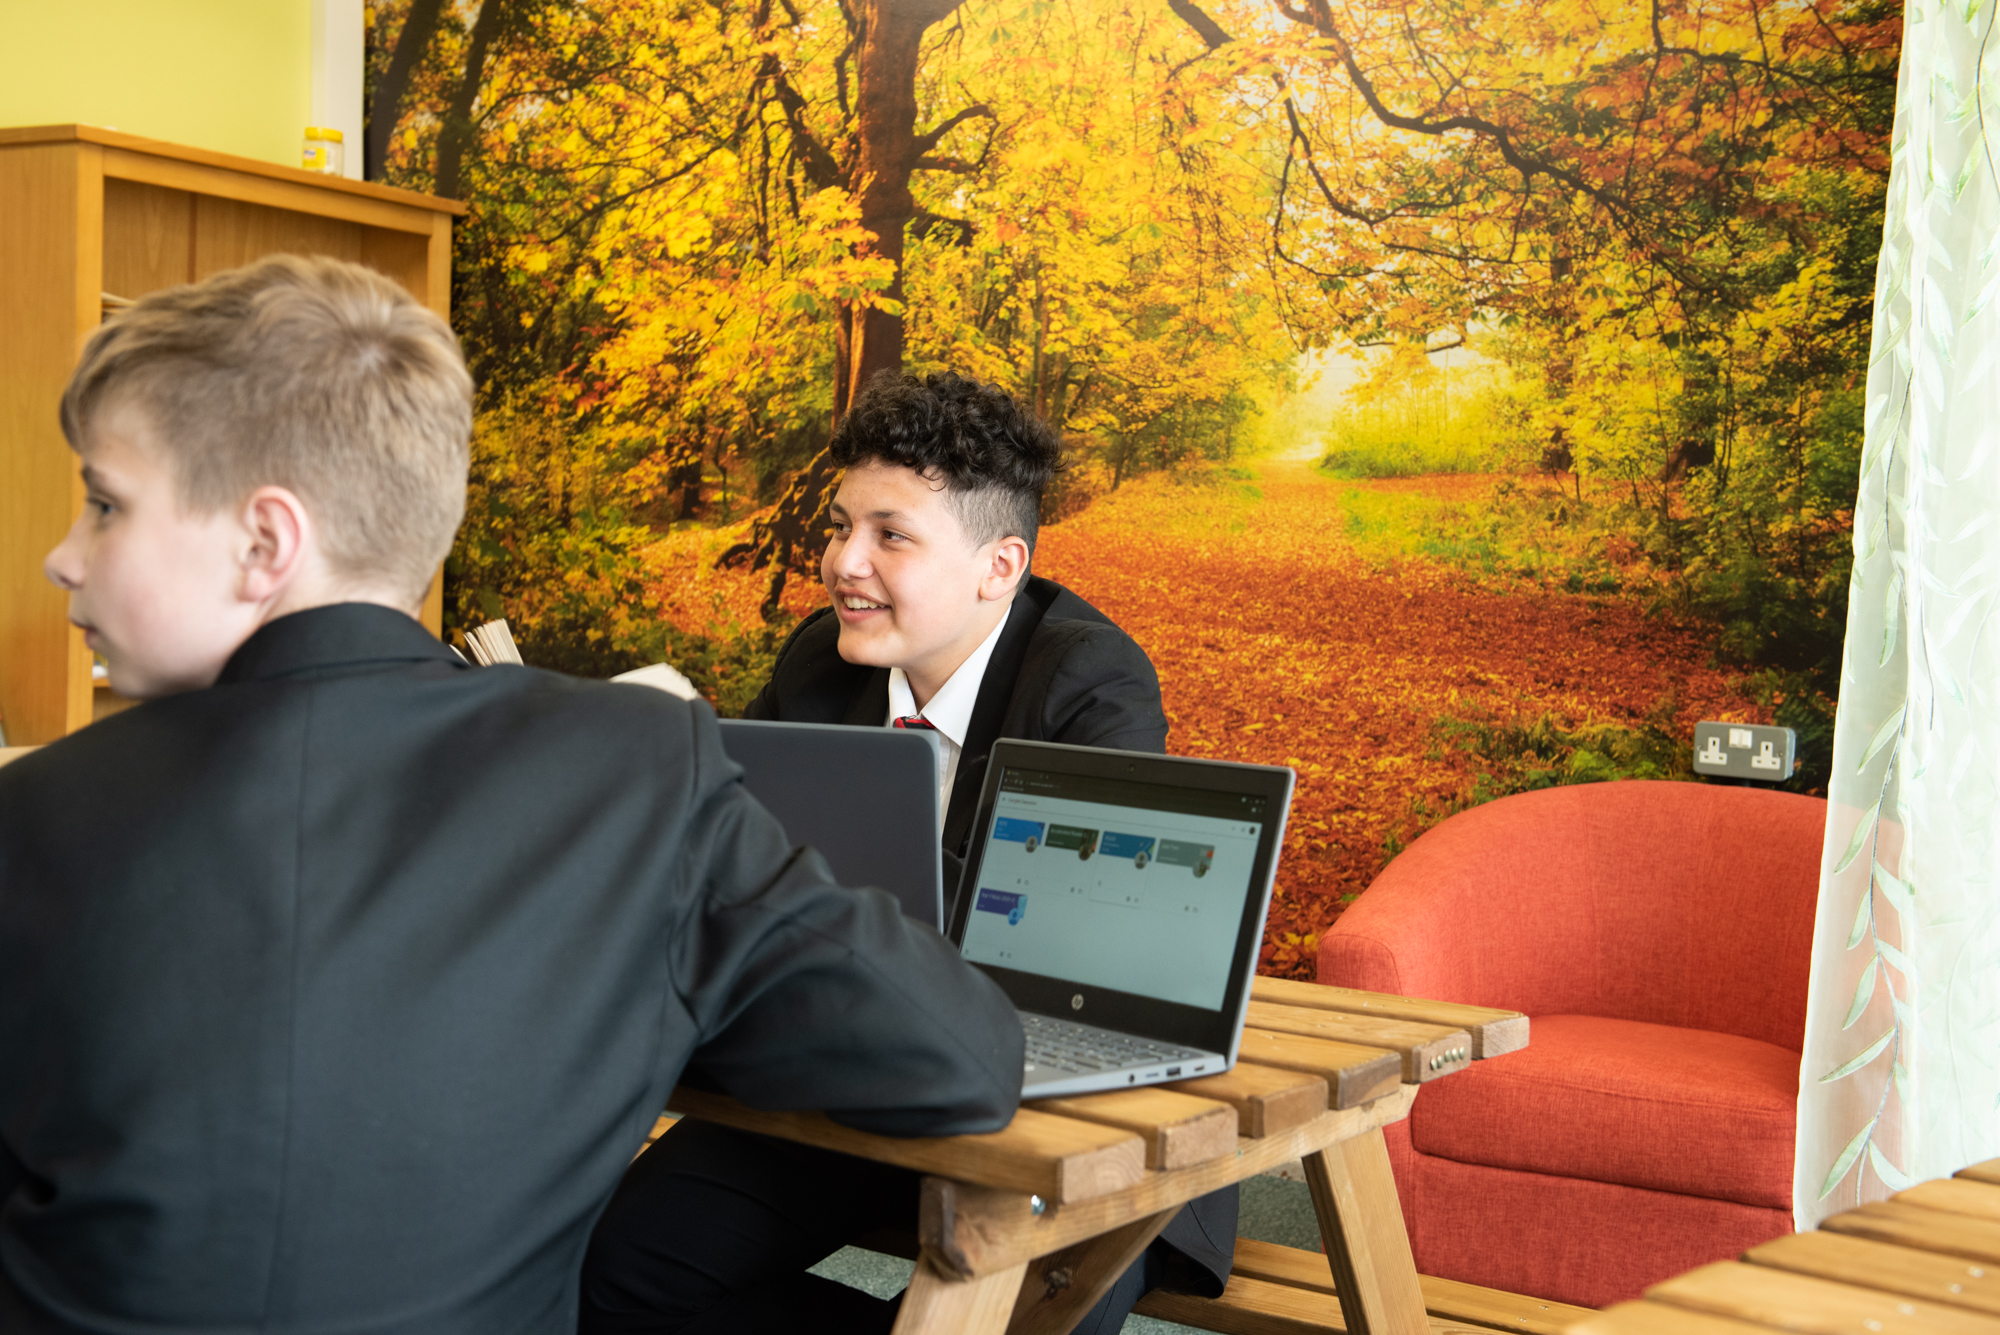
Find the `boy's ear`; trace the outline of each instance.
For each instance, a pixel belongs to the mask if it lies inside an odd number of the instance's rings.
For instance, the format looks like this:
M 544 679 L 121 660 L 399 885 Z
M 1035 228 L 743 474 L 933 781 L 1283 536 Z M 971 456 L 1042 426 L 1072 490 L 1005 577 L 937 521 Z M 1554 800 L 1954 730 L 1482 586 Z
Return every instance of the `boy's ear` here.
M 241 514 L 242 534 L 238 555 L 240 575 L 239 596 L 243 601 L 262 604 L 278 600 L 296 580 L 307 562 L 308 552 L 316 536 L 311 515 L 297 495 L 284 487 L 264 486 L 255 489 L 243 503 Z
M 1026 542 L 1019 535 L 1009 535 L 998 540 L 993 547 L 988 568 L 981 581 L 980 596 L 983 601 L 998 601 L 1011 597 L 1025 577 L 1029 567 L 1030 555 Z

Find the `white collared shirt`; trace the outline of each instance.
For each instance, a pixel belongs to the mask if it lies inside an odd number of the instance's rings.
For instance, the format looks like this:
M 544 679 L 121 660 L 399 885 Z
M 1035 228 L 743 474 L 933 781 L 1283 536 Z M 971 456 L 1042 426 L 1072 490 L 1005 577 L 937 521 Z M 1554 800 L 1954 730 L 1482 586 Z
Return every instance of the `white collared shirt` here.
M 937 731 L 940 741 L 940 817 L 948 812 L 957 766 L 988 662 L 1012 612 L 1011 606 L 991 632 L 920 711 L 917 707 L 905 672 L 901 667 L 891 668 L 888 686 L 889 707 L 884 726 L 892 725 L 897 718 L 920 714 Z

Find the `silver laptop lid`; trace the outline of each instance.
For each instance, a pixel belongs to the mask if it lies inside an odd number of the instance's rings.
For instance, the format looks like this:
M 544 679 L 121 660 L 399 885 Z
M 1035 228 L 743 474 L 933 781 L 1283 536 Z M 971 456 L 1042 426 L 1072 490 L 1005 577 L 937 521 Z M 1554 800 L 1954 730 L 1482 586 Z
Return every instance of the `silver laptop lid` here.
M 718 721 L 725 750 L 744 770 L 744 785 L 778 820 L 794 844 L 813 847 L 827 860 L 837 882 L 848 887 L 874 886 L 887 890 L 910 916 L 942 931 L 943 913 L 938 742 L 933 731 L 726 719 Z
M 1233 1061 L 1262 934 L 1294 779 L 1288 769 L 1003 739 L 991 753 L 972 850 L 957 895 L 951 935 L 964 957 L 994 978 L 1021 1009 L 1225 1054 Z

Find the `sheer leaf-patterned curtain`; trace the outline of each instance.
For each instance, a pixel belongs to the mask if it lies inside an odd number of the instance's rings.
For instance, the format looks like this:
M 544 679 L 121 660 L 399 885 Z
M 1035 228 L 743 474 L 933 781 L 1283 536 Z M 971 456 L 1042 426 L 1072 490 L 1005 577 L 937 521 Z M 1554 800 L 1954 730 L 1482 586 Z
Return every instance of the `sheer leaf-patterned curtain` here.
M 1798 1226 L 1808 1229 L 1828 1214 L 2000 1153 L 2000 363 L 2000 36 L 1993 28 L 2000 0 L 1912 1 L 1907 5 L 1883 245 L 1879 262 L 1849 614 L 1801 1084 L 1794 1200 Z

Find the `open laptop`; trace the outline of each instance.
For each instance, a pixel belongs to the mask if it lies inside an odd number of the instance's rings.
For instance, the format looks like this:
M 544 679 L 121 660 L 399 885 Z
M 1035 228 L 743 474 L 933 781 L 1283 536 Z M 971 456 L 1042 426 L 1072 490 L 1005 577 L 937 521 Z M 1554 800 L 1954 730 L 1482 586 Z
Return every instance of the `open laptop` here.
M 931 731 L 729 719 L 718 720 L 725 752 L 744 769 L 744 787 L 777 818 L 794 845 L 810 845 L 826 859 L 839 885 L 881 887 L 897 899 L 906 914 L 942 931 L 944 925 L 937 737 Z
M 950 934 L 963 956 L 994 979 L 1016 1005 L 1029 1039 L 1023 1099 L 1089 1092 L 1218 1074 L 1234 1064 L 1293 788 L 1294 771 L 1283 768 L 1003 739 L 991 754 Z

